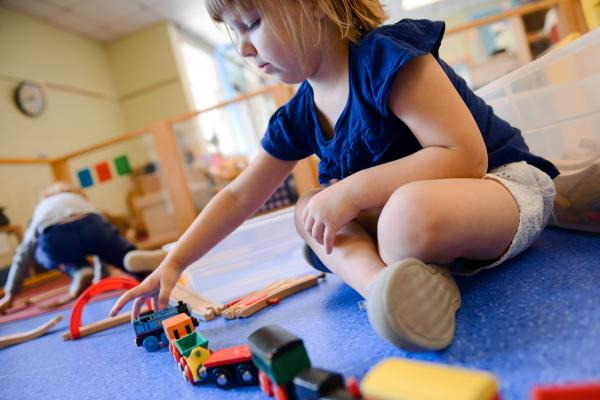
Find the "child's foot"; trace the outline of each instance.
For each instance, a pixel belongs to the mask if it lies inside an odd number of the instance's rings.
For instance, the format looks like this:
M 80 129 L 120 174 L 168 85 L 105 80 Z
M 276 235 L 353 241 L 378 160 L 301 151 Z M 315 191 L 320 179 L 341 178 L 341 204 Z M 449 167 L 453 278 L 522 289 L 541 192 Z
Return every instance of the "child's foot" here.
M 166 256 L 167 252 L 160 249 L 158 250 L 134 250 L 127 253 L 124 259 L 124 265 L 126 270 L 133 273 L 150 272 L 157 268 Z
M 376 278 L 369 291 L 367 299 L 368 318 L 375 331 L 381 336 L 401 348 L 412 351 L 429 351 L 443 349 L 449 345 L 454 335 L 455 327 L 455 314 L 460 306 L 461 299 L 459 290 L 451 274 L 443 267 L 425 264 L 415 258 L 408 258 L 386 267 Z
M 305 243 L 303 246 L 303 256 L 306 261 L 314 268 L 320 271 L 327 273 L 332 273 L 323 263 L 309 246 Z
M 72 281 L 69 287 L 68 291 L 70 298 L 76 298 L 86 289 L 90 286 L 94 277 L 94 269 L 90 266 L 83 266 L 72 273 Z
M 94 274 L 92 282 L 94 284 L 105 278 L 109 276 L 109 270 L 107 265 L 97 256 L 93 256 L 92 258 L 93 260 L 93 264 Z

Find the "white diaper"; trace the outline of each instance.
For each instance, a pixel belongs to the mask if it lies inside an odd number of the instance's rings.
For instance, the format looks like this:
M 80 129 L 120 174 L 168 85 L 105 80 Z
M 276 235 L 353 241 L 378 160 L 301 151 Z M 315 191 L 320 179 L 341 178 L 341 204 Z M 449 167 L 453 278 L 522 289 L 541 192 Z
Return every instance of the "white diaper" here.
M 495 169 L 486 174 L 484 178 L 495 180 L 507 188 L 515 200 L 520 210 L 520 219 L 517 231 L 507 251 L 499 258 L 491 262 L 476 262 L 468 260 L 457 260 L 450 266 L 453 273 L 469 275 L 484 269 L 492 268 L 516 256 L 532 245 L 539 236 L 548 222 L 552 212 L 556 190 L 554 183 L 548 175 L 539 169 L 523 161 L 508 164 Z

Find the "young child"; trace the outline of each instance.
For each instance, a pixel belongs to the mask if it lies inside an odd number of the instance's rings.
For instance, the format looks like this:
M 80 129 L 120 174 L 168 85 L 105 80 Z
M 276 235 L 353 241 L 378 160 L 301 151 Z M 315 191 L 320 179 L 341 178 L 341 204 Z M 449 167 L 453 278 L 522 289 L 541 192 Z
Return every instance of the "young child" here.
M 226 24 L 241 55 L 261 70 L 288 84 L 302 83 L 294 97 L 272 116 L 262 142 L 263 149 L 237 179 L 219 193 L 187 230 L 160 266 L 137 287 L 124 294 L 114 306 L 112 316 L 131 298 L 135 315 L 145 298 L 151 298 L 162 308 L 183 269 L 213 247 L 256 210 L 291 172 L 297 161 L 314 153 L 320 158 L 319 181 L 330 186 L 304 195 L 296 205 L 296 228 L 311 250 L 308 254 L 316 267 L 333 271 L 367 299 L 368 320 L 379 335 L 398 346 L 413 350 L 437 350 L 448 346 L 454 334 L 455 314 L 460 305 L 460 294 L 450 272 L 471 273 L 501 264 L 531 246 L 549 219 L 555 193 L 552 179 L 559 171 L 549 162 L 530 153 L 519 130 L 500 119 L 438 55 L 445 24 L 424 20 L 403 20 L 393 25 L 379 26 L 386 16 L 378 0 L 207 0 L 207 6 L 212 19 Z
M 14 303 L 14 295 L 20 291 L 23 282 L 34 259 L 45 268 L 50 269 L 60 268 L 72 277 L 72 281 L 69 292 L 72 297 L 76 297 L 91 283 L 95 272 L 85 257 L 95 255 L 103 261 L 135 274 L 151 271 L 159 265 L 166 255 L 165 251 L 143 251 L 135 250 L 135 246 L 120 236 L 116 228 L 102 217 L 96 208 L 91 204 L 82 190 L 67 182 L 56 182 L 47 188 L 43 193 L 24 236 L 15 253 L 4 289 L 5 294 L 0 301 L 0 313 L 4 313 Z

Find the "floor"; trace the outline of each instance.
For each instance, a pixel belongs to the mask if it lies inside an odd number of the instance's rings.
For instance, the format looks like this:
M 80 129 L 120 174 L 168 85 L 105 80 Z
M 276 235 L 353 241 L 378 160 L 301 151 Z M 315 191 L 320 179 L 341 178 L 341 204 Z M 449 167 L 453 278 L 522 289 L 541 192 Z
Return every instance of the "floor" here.
M 500 268 L 458 280 L 464 303 L 458 314 L 456 338 L 446 351 L 431 353 L 408 353 L 395 348 L 378 338 L 369 327 L 366 312 L 359 308 L 360 297 L 334 276 L 330 276 L 320 285 L 290 298 L 248 319 L 229 321 L 219 319 L 203 323 L 199 327 L 215 349 L 243 343 L 248 335 L 260 326 L 276 323 L 303 338 L 314 365 L 361 378 L 374 364 L 387 357 L 404 357 L 486 370 L 496 375 L 500 382 L 502 400 L 527 399 L 533 386 L 539 384 L 600 380 L 600 236 L 548 228 L 530 251 Z M 66 319 L 50 334 L 30 342 L 0 350 L 0 398 L 5 399 L 163 399 L 173 397 L 180 399 L 265 399 L 256 386 L 224 392 L 210 386 L 191 386 L 184 380 L 167 350 L 151 353 L 135 346 L 132 327 L 126 325 L 73 342 L 64 342 L 61 337 L 68 324 Z M 50 318 L 51 314 L 0 326 L 0 336 L 32 329 Z M 83 315 L 85 324 L 105 317 L 112 305 L 112 299 L 87 305 Z

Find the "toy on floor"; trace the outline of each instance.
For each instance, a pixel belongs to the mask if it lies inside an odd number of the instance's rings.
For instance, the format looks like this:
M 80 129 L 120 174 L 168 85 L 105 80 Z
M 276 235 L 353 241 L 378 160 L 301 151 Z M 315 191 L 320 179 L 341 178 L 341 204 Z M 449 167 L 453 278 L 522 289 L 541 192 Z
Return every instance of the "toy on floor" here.
M 248 346 L 244 345 L 212 351 L 208 347 L 208 340 L 199 332 L 195 328 L 191 318 L 183 312 L 163 321 L 164 334 L 169 341 L 169 349 L 183 373 L 184 378 L 191 384 L 200 383 L 212 383 L 222 389 L 228 389 L 237 386 L 247 386 L 257 384 L 257 371 L 252 362 L 252 358 Z
M 296 278 L 283 279 L 274 282 L 268 286 L 258 291 L 251 293 L 228 304 L 226 309 L 222 310 L 222 315 L 227 319 L 244 318 L 248 317 L 272 304 L 276 304 L 282 299 L 305 289 L 316 285 L 320 279 L 325 277 L 324 273 L 312 274 Z
M 587 400 L 600 399 L 600 382 L 594 382 L 592 383 L 543 386 L 534 387 L 531 399 L 534 400 Z
M 43 335 L 49 331 L 53 327 L 64 319 L 62 315 L 58 315 L 50 320 L 44 324 L 38 327 L 26 332 L 16 334 L 4 336 L 0 336 L 0 349 L 10 346 L 25 342 L 34 339 Z
M 258 329 L 248 337 L 249 346 L 252 353 L 253 361 L 259 370 L 259 381 L 261 389 L 267 394 L 278 400 L 297 399 L 360 399 L 365 398 L 371 400 L 403 400 L 407 399 L 422 400 L 499 400 L 497 384 L 493 375 L 484 372 L 395 358 L 386 359 L 371 369 L 362 381 L 359 387 L 355 379 L 344 380 L 340 374 L 312 367 L 302 340 L 281 327 L 272 325 Z
M 198 294 L 178 283 L 173 289 L 170 296 L 170 303 L 174 303 L 177 304 L 180 300 L 188 304 L 193 314 L 203 321 L 209 321 L 220 315 L 225 306 L 224 304 L 217 303 Z
M 80 338 L 81 319 L 81 315 L 86 304 L 94 297 L 102 293 L 111 291 L 131 289 L 139 284 L 139 282 L 132 278 L 126 277 L 109 277 L 103 279 L 87 288 L 78 298 L 73 307 L 69 325 L 70 331 L 69 331 L 71 340 L 75 340 Z M 149 300 L 146 300 L 146 306 L 151 310 L 151 305 Z
M 321 278 L 325 277 L 324 273 L 319 274 L 310 274 L 298 277 L 276 280 L 265 287 L 240 297 L 237 299 L 226 304 L 222 304 L 207 298 L 185 287 L 183 283 L 178 283 L 173 289 L 170 296 L 170 303 L 176 303 L 179 301 L 183 301 L 189 305 L 193 314 L 203 321 L 209 321 L 220 315 L 227 319 L 244 318 L 248 317 L 272 304 L 278 304 L 280 300 L 317 284 Z
M 395 358 L 390 358 L 380 362 L 365 375 L 360 385 L 361 391 L 366 398 L 376 400 L 412 399 L 429 400 L 499 400 L 497 384 L 493 375 L 480 371 L 459 368 L 418 361 Z
M 117 316 L 105 319 L 91 323 L 87 325 L 81 326 L 79 332 L 79 338 L 88 336 L 98 332 L 104 331 L 112 328 L 116 326 L 124 324 L 131 321 L 132 312 L 128 311 L 117 315 Z M 70 332 L 65 332 L 62 337 L 64 341 L 72 340 Z
M 247 345 L 241 345 L 222 349 L 212 352 L 199 371 L 199 383 L 212 383 L 222 389 L 228 389 L 238 386 L 252 386 L 258 384 L 258 372 L 252 361 L 252 357 L 249 349 Z
M 142 346 L 148 351 L 155 351 L 159 348 L 161 343 L 166 346 L 170 343 L 163 328 L 162 323 L 166 320 L 181 313 L 191 316 L 189 308 L 184 302 L 180 301 L 176 306 L 168 306 L 161 310 L 157 311 L 150 310 L 140 314 L 138 318 L 133 321 L 133 327 L 136 334 L 135 342 L 138 347 Z M 198 322 L 196 318 L 190 316 L 193 326 L 197 326 Z
M 361 398 L 357 385 L 351 380 L 347 386 L 340 375 L 320 369 L 312 368 L 311 363 L 302 340 L 279 326 L 272 325 L 260 328 L 251 334 L 248 338 L 249 347 L 252 354 L 252 359 L 259 371 L 259 383 L 262 391 L 278 400 L 295 399 L 317 399 L 321 398 L 342 399 L 348 399 Z

